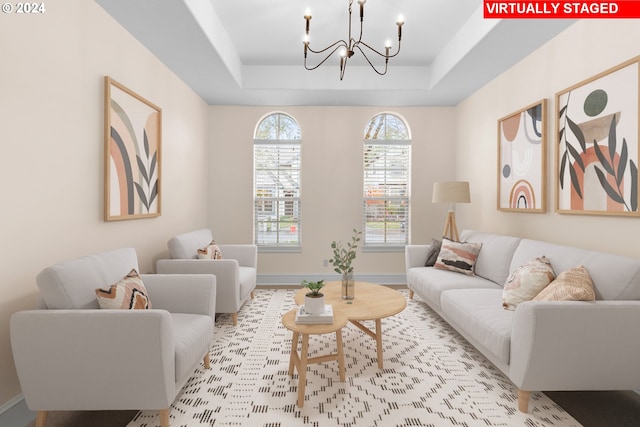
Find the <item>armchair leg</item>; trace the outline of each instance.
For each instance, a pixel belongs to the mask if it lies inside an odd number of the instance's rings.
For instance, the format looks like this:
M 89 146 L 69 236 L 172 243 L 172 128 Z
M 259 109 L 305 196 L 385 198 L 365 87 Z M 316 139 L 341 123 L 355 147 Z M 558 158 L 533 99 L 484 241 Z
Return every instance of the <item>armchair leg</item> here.
M 252 300 L 254 299 L 255 295 L 255 291 L 251 291 L 250 296 Z
M 205 369 L 210 369 L 210 355 L 208 350 L 203 359 Z
M 233 313 L 232 312 L 232 316 L 233 326 L 237 326 L 238 320 L 238 316 L 237 312 Z
M 170 408 L 166 408 L 168 409 L 163 409 L 159 411 L 159 415 L 160 423 L 161 427 L 169 427 L 169 420 Z
M 409 295 L 409 299 L 413 299 L 414 295 L 414 291 L 412 290 L 410 290 Z
M 531 393 L 529 391 L 525 391 L 518 388 L 517 392 L 518 396 L 518 409 L 520 412 L 527 413 L 528 411 L 528 407 L 530 396 Z
M 48 411 L 38 411 L 36 417 L 36 421 L 35 426 L 38 427 L 45 427 L 46 422 L 48 414 Z

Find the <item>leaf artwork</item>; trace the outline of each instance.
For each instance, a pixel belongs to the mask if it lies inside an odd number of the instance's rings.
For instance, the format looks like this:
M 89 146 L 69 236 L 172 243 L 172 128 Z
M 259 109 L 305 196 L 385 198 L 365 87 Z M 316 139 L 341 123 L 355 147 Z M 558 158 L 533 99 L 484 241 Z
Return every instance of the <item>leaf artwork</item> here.
M 616 116 L 613 115 L 609 128 L 606 147 L 599 144 L 597 140 L 593 139 L 593 148 L 598 161 L 594 168 L 598 181 L 609 199 L 624 205 L 626 211 L 637 211 L 638 207 L 637 193 L 638 183 L 638 177 L 637 166 L 629 156 L 628 142 L 623 137 L 620 153 L 617 152 L 618 146 L 616 124 Z M 578 197 L 583 198 L 584 194 L 578 170 L 584 175 L 586 166 L 581 154 L 587 154 L 587 142 L 580 126 L 568 117 L 567 113 L 568 99 L 567 104 L 559 110 L 559 119 L 564 122 L 564 126 L 558 130 L 560 144 L 564 143 L 564 150 L 559 165 L 559 188 L 564 189 L 565 172 L 568 168 L 571 185 Z M 631 185 L 629 200 L 625 200 L 623 189 L 627 172 L 628 172 L 628 181 Z M 570 140 L 571 135 L 576 141 Z M 570 133 L 566 132 L 568 127 Z
M 144 181 L 144 186 L 140 183 L 134 182 L 139 198 L 149 213 L 151 206 L 155 200 L 158 194 L 157 188 L 158 180 L 157 178 L 151 186 L 151 178 L 153 177 L 157 163 L 157 151 L 150 157 L 149 146 L 146 129 L 144 132 L 144 149 L 146 158 L 146 162 L 138 155 L 136 156 L 139 170 Z

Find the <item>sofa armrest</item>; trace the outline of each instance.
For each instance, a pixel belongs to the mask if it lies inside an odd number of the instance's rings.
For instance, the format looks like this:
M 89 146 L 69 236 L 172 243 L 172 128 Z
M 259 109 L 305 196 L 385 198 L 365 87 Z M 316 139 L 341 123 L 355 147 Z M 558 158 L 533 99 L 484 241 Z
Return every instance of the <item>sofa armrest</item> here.
M 216 276 L 209 274 L 141 274 L 141 278 L 149 294 L 149 298 L 154 309 L 163 309 L 173 313 L 200 314 L 209 316 L 215 321 L 216 287 Z
M 156 266 L 157 273 L 162 274 L 212 274 L 216 276 L 216 303 L 218 308 L 217 312 L 235 312 L 239 308 L 240 302 L 239 275 L 239 265 L 237 260 L 231 259 L 210 260 L 206 259 L 162 259 L 157 261 Z M 233 307 L 233 311 L 221 311 L 222 309 L 229 310 L 229 307 Z
M 224 259 L 233 259 L 237 260 L 240 266 L 257 268 L 257 245 L 251 244 L 218 244 Z
M 21 386 L 28 407 L 32 410 L 77 410 L 154 409 L 169 407 L 175 395 L 175 352 L 174 335 L 170 313 L 163 310 L 34 310 L 17 312 L 11 316 L 10 333 L 13 355 Z
M 409 268 L 418 267 L 424 267 L 427 259 L 427 253 L 431 246 L 432 245 L 405 245 L 405 266 L 407 271 Z
M 516 386 L 524 390 L 620 390 L 637 389 L 640 384 L 640 372 L 638 365 L 640 354 L 640 301 L 606 301 L 584 302 L 573 301 L 557 302 L 530 302 L 520 303 L 515 311 L 512 329 L 509 376 Z

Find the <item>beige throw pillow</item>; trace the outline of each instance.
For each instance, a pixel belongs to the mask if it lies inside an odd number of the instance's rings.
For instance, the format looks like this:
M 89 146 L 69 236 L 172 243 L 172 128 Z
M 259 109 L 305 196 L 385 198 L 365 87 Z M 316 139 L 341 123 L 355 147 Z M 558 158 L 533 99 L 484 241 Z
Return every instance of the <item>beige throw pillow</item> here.
M 561 273 L 558 277 L 537 295 L 532 300 L 537 301 L 595 301 L 595 294 L 593 282 L 589 273 L 584 266 L 578 266 Z
M 503 308 L 510 310 L 514 310 L 522 302 L 531 300 L 537 295 L 554 280 L 555 274 L 549 260 L 543 256 L 532 260 L 514 270 L 505 283 L 503 291 Z
M 198 249 L 198 254 L 197 252 L 198 259 L 222 259 L 222 254 L 220 249 L 216 242 L 212 241 L 208 246 L 202 249 Z
M 136 270 L 132 269 L 123 279 L 112 285 L 107 289 L 103 289 L 99 288 L 95 290 L 100 308 L 103 309 L 151 309 L 151 303 L 146 289 Z
M 434 268 L 457 272 L 472 276 L 475 275 L 474 268 L 476 262 L 481 248 L 481 243 L 459 242 L 444 238 L 442 238 L 441 248 L 439 252 L 435 263 Z

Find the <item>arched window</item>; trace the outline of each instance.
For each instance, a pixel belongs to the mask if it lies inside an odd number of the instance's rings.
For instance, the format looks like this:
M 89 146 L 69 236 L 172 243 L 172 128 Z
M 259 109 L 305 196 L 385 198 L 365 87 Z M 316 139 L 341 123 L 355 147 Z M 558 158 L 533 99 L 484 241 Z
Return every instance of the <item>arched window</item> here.
M 411 136 L 408 126 L 402 118 L 392 113 L 382 113 L 372 117 L 365 128 L 363 153 L 364 169 L 364 195 L 363 199 L 364 209 L 364 231 L 363 247 L 376 248 L 402 247 L 408 243 L 409 229 L 410 175 Z
M 301 144 L 301 131 L 297 121 L 287 114 L 276 112 L 266 116 L 257 124 L 254 135 L 254 242 L 262 248 L 275 248 L 279 250 L 300 247 L 300 206 L 301 200 L 300 185 L 301 173 L 300 164 Z

